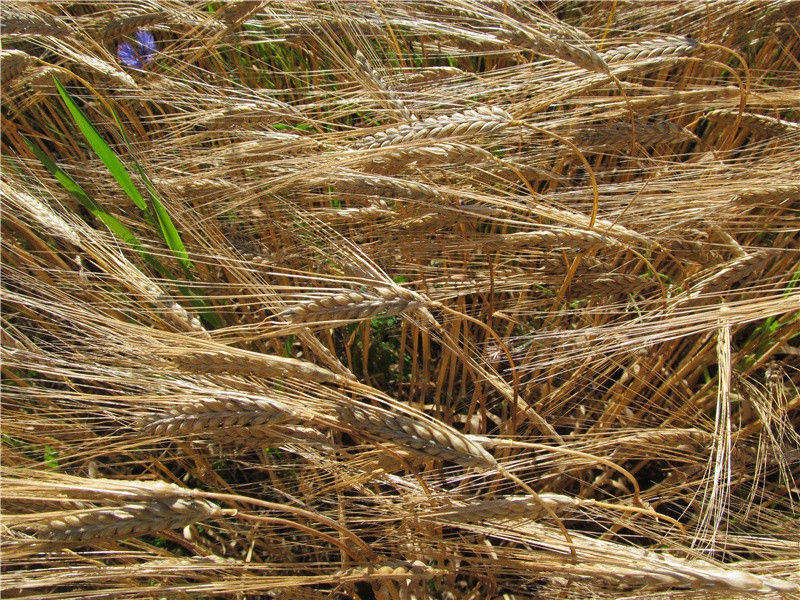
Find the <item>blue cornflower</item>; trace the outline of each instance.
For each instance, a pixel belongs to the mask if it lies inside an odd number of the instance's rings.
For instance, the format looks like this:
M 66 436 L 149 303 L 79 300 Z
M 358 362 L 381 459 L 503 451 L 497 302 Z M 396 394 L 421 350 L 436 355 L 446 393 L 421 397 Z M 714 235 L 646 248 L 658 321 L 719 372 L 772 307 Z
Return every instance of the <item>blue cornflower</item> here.
M 123 42 L 118 45 L 117 50 L 117 54 L 120 60 L 127 66 L 137 68 L 142 68 L 151 61 L 156 52 L 156 46 L 154 38 L 151 32 L 144 30 L 138 30 L 134 36 L 135 42 Z

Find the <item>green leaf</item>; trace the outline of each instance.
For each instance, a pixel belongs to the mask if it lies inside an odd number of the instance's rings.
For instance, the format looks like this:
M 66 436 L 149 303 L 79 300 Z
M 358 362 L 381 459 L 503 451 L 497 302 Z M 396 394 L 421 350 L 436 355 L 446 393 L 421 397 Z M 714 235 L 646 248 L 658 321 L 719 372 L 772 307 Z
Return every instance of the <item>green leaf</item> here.
M 71 194 L 94 216 L 104 223 L 109 230 L 121 240 L 130 245 L 158 272 L 163 276 L 170 277 L 167 269 L 144 248 L 138 239 L 127 227 L 97 204 L 80 185 L 52 161 L 48 155 L 24 136 L 22 137 L 28 147 L 44 166 L 64 187 Z
M 123 164 L 94 128 L 56 77 L 53 77 L 58 91 L 63 101 L 80 130 L 92 148 L 97 154 L 119 184 L 137 207 L 148 213 L 146 201 L 135 186 Z
M 58 459 L 58 455 L 57 451 L 53 448 L 47 444 L 44 449 L 44 462 L 46 466 L 56 471 L 59 467 Z
M 179 233 L 173 223 L 160 199 L 153 183 L 142 166 L 133 158 L 134 165 L 144 182 L 155 211 L 162 234 L 167 245 L 178 259 L 182 267 L 189 273 L 194 269 Z M 112 114 L 125 143 L 130 150 L 131 144 L 123 126 L 115 111 L 112 110 Z

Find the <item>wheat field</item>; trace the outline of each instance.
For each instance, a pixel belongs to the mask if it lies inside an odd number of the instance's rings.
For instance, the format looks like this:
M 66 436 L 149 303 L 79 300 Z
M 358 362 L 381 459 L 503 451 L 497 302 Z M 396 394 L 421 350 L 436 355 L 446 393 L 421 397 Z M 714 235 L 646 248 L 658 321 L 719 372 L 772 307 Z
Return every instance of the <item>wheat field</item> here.
M 2 594 L 4 598 L 69 599 L 491 600 L 800 598 L 800 2 L 789 0 L 698 1 L 314 0 L 2 1 Z

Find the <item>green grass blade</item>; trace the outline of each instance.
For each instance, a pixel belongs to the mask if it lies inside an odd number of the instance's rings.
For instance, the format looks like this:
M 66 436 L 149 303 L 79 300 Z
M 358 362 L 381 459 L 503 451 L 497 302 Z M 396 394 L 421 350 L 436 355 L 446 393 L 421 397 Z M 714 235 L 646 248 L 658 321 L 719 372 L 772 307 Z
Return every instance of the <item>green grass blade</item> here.
M 54 79 L 58 92 L 78 127 L 92 148 L 97 154 L 119 184 L 136 206 L 145 212 L 149 212 L 145 199 L 135 186 L 123 164 L 94 128 L 56 77 Z

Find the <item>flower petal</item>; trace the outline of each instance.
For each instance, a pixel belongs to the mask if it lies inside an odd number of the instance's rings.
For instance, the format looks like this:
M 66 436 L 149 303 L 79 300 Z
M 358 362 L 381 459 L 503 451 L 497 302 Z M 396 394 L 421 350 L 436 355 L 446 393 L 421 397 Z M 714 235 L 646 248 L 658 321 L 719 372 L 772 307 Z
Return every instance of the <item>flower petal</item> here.
M 129 42 L 121 42 L 117 48 L 117 54 L 120 60 L 126 65 L 132 67 L 141 67 L 142 63 L 137 52 Z
M 138 30 L 134 36 L 139 47 L 139 51 L 143 61 L 148 63 L 156 52 L 156 44 L 152 33 L 146 30 Z

